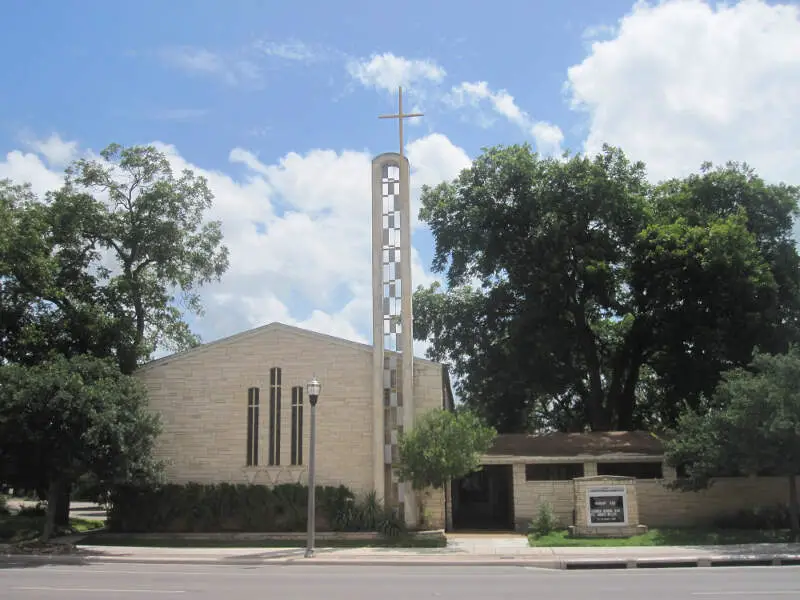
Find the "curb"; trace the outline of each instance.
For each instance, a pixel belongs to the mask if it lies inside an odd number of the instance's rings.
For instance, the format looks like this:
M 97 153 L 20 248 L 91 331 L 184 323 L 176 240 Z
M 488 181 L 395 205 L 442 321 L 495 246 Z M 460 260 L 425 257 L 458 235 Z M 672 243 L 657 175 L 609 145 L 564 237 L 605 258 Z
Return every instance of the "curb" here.
M 18 565 L 66 565 L 83 566 L 103 564 L 162 564 L 256 566 L 315 566 L 454 567 L 523 567 L 556 570 L 606 570 L 635 569 L 782 566 L 800 566 L 800 555 L 773 555 L 746 557 L 721 556 L 711 557 L 685 557 L 622 559 L 585 558 L 577 559 L 526 559 L 514 558 L 429 560 L 422 558 L 400 559 L 342 559 L 320 558 L 307 559 L 300 557 L 250 558 L 242 557 L 221 558 L 217 557 L 160 557 L 156 558 L 124 556 L 36 555 L 8 555 L 0 555 L 0 563 L 11 566 Z

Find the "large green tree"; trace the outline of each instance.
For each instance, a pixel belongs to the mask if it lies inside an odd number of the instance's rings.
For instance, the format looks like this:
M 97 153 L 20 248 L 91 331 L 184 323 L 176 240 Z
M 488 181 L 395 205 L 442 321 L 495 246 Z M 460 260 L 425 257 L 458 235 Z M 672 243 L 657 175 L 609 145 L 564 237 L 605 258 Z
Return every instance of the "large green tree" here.
M 800 350 L 795 346 L 788 353 L 776 355 L 758 353 L 748 368 L 739 368 L 725 373 L 716 391 L 702 411 L 690 409 L 681 415 L 675 432 L 665 440 L 666 462 L 685 471 L 685 475 L 675 485 L 686 490 L 704 489 L 712 485 L 714 476 L 733 475 L 766 475 L 786 477 L 788 484 L 788 500 L 791 527 L 796 540 L 800 541 L 800 504 L 798 500 L 798 477 L 800 469 Z
M 206 217 L 214 199 L 205 179 L 187 170 L 176 176 L 164 154 L 149 145 L 125 148 L 115 144 L 102 151 L 100 160 L 78 160 L 67 169 L 64 187 L 39 200 L 28 189 L 5 182 L 0 187 L 0 218 L 11 226 L 0 238 L 0 279 L 3 283 L 0 308 L 3 312 L 3 351 L 5 360 L 35 364 L 54 347 L 68 354 L 88 353 L 116 358 L 123 372 L 130 373 L 157 348 L 182 349 L 198 343 L 184 319 L 184 312 L 202 312 L 198 288 L 221 277 L 228 265 L 228 250 L 222 243 L 221 224 Z
M 432 341 L 431 356 L 453 363 L 459 395 L 502 432 L 544 427 L 563 429 L 625 429 L 673 423 L 684 401 L 696 406 L 702 394 L 712 392 L 722 371 L 748 362 L 756 344 L 771 350 L 784 348 L 797 333 L 799 261 L 790 233 L 799 190 L 784 185 L 767 185 L 746 167 L 732 163 L 717 169 L 705 164 L 699 174 L 653 186 L 646 181 L 644 164 L 630 161 L 621 150 L 607 147 L 595 157 L 540 158 L 527 146 L 489 148 L 452 182 L 423 190 L 420 218 L 431 227 L 435 240 L 434 271 L 445 274 L 447 290 L 436 285 L 415 292 L 415 336 Z
M 158 417 L 146 409 L 146 393 L 142 384 L 134 377 L 122 374 L 112 361 L 88 356 L 56 357 L 34 366 L 8 364 L 0 366 L 0 479 L 14 486 L 28 486 L 31 481 L 31 469 L 46 483 L 47 517 L 43 537 L 46 541 L 54 530 L 60 498 L 78 476 L 88 473 L 107 483 L 149 478 L 156 474 L 158 465 L 152 460 L 152 446 L 160 428 Z

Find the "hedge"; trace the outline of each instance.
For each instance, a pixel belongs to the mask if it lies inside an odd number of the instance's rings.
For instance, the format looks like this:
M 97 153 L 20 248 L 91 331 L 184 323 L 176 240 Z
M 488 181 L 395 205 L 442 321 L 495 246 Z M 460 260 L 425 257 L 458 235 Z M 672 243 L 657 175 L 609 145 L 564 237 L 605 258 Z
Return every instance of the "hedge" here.
M 107 525 L 109 531 L 120 533 L 300 532 L 306 531 L 308 487 L 301 484 L 283 484 L 272 487 L 253 484 L 204 484 L 191 483 L 153 486 L 119 486 L 112 490 Z M 316 528 L 320 531 L 378 531 L 388 535 L 399 534 L 403 528 L 402 521 L 392 512 L 384 509 L 373 494 L 359 501 L 347 487 L 317 486 Z
M 790 512 L 788 504 L 777 504 L 747 509 L 743 509 L 733 513 L 719 515 L 714 521 L 715 528 L 723 529 L 754 530 L 778 530 L 790 528 Z

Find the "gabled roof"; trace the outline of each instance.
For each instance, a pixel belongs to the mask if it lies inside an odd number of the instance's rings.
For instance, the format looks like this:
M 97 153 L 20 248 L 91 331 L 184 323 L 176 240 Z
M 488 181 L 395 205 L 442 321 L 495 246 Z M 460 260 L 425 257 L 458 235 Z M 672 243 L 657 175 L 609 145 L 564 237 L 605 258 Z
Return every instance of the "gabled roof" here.
M 662 456 L 664 452 L 662 441 L 653 434 L 643 431 L 624 432 L 620 431 L 606 432 L 566 433 L 557 432 L 542 434 L 499 434 L 487 454 L 493 456 L 561 457 L 582 456 L 598 456 L 610 454 L 632 454 L 652 456 Z
M 194 357 L 211 348 L 226 345 L 231 345 L 255 336 L 261 335 L 270 331 L 281 331 L 293 335 L 302 337 L 322 343 L 337 345 L 360 351 L 371 353 L 373 349 L 372 345 L 353 341 L 277 322 L 273 322 L 266 325 L 245 331 L 200 345 L 194 348 L 150 361 L 139 367 L 137 372 L 166 364 L 189 357 Z M 435 365 L 441 364 L 427 359 L 415 356 L 413 361 Z

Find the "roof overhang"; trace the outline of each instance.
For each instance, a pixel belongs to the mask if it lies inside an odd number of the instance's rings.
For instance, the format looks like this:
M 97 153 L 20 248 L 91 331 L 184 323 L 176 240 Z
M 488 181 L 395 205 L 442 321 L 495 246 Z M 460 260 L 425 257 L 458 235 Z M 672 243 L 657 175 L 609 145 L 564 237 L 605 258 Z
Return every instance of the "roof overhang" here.
M 531 463 L 540 464 L 553 464 L 599 462 L 660 462 L 664 459 L 663 455 L 624 453 L 609 453 L 600 455 L 554 456 L 527 456 L 505 455 L 484 455 L 481 459 L 481 465 L 488 465 L 527 464 Z

